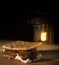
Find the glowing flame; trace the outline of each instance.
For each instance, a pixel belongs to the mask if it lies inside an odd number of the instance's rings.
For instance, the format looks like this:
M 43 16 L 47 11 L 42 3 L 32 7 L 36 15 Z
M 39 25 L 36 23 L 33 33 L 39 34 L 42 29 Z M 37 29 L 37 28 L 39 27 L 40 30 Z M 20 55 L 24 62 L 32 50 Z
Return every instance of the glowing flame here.
M 46 41 L 47 39 L 47 32 L 41 32 L 41 41 Z

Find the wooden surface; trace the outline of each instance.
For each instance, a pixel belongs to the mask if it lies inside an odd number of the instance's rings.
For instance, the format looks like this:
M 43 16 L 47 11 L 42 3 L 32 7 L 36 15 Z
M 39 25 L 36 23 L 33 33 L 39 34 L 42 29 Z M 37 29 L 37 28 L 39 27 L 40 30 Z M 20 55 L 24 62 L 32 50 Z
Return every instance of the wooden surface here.
M 20 62 L 21 61 L 10 59 L 8 59 L 2 56 L 4 55 L 1 53 L 0 54 L 0 65 L 59 65 L 59 59 L 55 60 L 53 60 L 47 61 L 49 60 L 44 61 L 40 61 L 32 63 L 25 64 Z

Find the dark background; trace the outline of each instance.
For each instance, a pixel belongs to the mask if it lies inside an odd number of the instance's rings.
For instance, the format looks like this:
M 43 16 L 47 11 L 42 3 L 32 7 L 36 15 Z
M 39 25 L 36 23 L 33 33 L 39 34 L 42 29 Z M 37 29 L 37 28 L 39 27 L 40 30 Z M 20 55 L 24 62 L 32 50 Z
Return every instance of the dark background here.
M 54 34 L 54 40 L 55 44 L 58 44 L 59 42 L 59 22 L 58 24 L 59 20 L 58 18 L 59 16 L 58 17 L 59 13 L 58 10 L 59 12 L 58 8 L 54 7 L 49 6 L 51 7 L 42 7 L 44 8 L 40 7 L 39 7 L 38 3 L 37 5 L 31 5 L 33 6 L 29 5 L 25 5 L 21 7 L 16 7 L 18 8 L 14 7 L 16 8 L 1 8 L 0 11 L 1 9 L 0 16 L 0 39 L 4 39 L 15 40 L 22 40 L 29 41 L 33 41 L 33 26 L 34 25 L 30 24 L 31 19 L 35 16 L 37 16 L 38 13 L 45 15 L 46 17 L 50 17 L 52 21 L 52 22 L 54 25 L 54 31 L 55 29 Z

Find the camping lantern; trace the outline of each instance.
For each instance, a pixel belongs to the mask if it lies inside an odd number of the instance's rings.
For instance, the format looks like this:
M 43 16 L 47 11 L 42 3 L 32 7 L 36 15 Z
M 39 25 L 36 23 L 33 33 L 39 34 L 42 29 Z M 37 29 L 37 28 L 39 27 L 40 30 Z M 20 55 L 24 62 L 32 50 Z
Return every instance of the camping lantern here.
M 51 20 L 44 18 L 34 18 L 34 20 L 33 18 L 31 22 L 33 23 L 33 41 L 38 42 L 47 43 L 51 43 L 49 44 L 54 43 L 54 26 L 51 22 Z

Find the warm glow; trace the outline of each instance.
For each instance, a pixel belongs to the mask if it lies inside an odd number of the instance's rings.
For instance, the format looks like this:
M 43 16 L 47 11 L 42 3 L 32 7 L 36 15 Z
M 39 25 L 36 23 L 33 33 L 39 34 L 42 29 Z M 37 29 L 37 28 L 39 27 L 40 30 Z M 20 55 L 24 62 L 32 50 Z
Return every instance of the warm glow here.
M 46 41 L 47 39 L 47 33 L 45 32 L 41 32 L 41 41 Z

